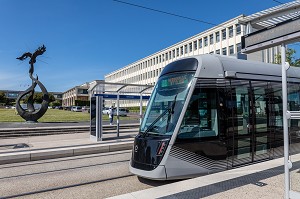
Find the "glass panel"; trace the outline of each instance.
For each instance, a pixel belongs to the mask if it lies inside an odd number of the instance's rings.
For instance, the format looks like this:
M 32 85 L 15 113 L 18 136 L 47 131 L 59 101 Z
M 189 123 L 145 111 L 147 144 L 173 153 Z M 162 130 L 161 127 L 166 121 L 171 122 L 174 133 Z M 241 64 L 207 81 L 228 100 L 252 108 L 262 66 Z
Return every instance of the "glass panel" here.
M 300 193 L 300 131 L 294 129 L 299 129 L 300 125 L 300 120 L 296 120 L 292 119 L 294 120 L 289 121 L 293 123 L 293 127 L 291 128 L 290 129 L 290 143 L 289 148 L 290 160 L 292 161 L 293 165 L 292 169 L 290 171 L 290 178 L 291 184 L 290 186 L 291 190 L 295 191 Z
M 300 161 L 299 163 L 300 157 L 300 120 L 292 119 L 294 120 L 289 120 L 289 133 L 290 139 L 289 152 L 291 156 L 290 158 L 293 164 L 293 166 L 291 170 L 290 171 L 290 177 L 291 185 L 290 189 L 292 190 L 300 193 Z M 299 111 L 300 109 L 300 86 L 295 84 L 289 83 L 288 86 L 288 110 L 293 111 Z
M 268 140 L 267 136 L 263 136 L 259 137 L 256 137 L 256 148 L 255 155 L 260 155 L 268 153 Z
M 300 152 L 300 120 L 292 119 L 294 120 L 289 120 L 289 127 L 290 145 L 290 154 L 296 154 Z M 292 83 L 288 84 L 288 110 L 293 111 L 299 111 L 300 105 L 300 86 L 295 84 L 290 84 Z
M 238 135 L 250 134 L 249 133 L 250 122 L 249 119 L 249 106 L 248 85 L 241 85 L 237 87 L 236 88 L 236 109 L 237 123 L 237 127 Z
M 254 112 L 253 116 L 255 120 L 254 124 L 255 124 L 254 132 L 255 138 L 254 136 L 255 142 L 255 153 L 253 154 L 257 155 L 254 158 L 255 160 L 260 159 L 268 158 L 268 147 L 269 149 L 268 142 L 268 133 L 269 135 L 268 128 L 268 114 L 266 114 L 271 112 L 268 109 L 267 104 L 270 100 L 269 101 L 269 96 L 272 94 L 267 95 L 266 92 L 268 89 L 268 83 L 266 82 L 256 82 L 252 81 L 253 99 L 253 103 L 254 105 L 253 110 Z
M 270 101 L 270 108 L 269 108 L 271 112 L 269 119 L 269 123 L 271 130 L 271 136 L 273 140 L 270 142 L 272 148 L 283 146 L 283 119 L 282 110 L 282 85 L 279 83 L 272 83 L 272 87 L 273 97 Z M 276 154 L 273 155 L 275 156 L 282 156 L 283 154 L 283 147 L 282 148 L 282 150 L 277 150 L 276 148 Z
M 146 111 L 144 119 L 141 126 L 141 132 L 143 133 L 147 131 L 147 133 L 160 134 L 166 134 L 171 135 L 173 132 L 178 119 L 180 114 L 188 92 L 191 84 L 191 81 L 193 77 L 193 73 L 187 73 L 183 74 L 175 74 L 165 75 L 160 78 L 151 96 L 151 98 Z
M 215 84 L 215 80 L 212 80 L 214 85 L 210 85 L 209 80 L 204 80 L 207 82 L 200 82 L 196 87 L 190 101 L 183 119 L 178 137 L 180 139 L 196 139 L 208 137 L 214 137 L 218 136 L 218 117 L 216 104 L 217 100 L 217 90 Z
M 254 99 L 254 108 L 253 106 L 255 113 L 255 130 L 256 134 L 262 133 L 266 133 L 267 131 L 267 101 L 268 97 L 266 95 L 265 91 L 267 88 L 267 83 L 263 82 L 252 82 L 253 95 Z
M 231 83 L 231 105 L 228 105 L 233 109 L 232 113 L 232 117 L 234 128 L 234 134 L 232 138 L 234 143 L 234 148 L 233 165 L 237 165 L 249 162 L 251 162 L 252 158 L 251 135 L 251 115 L 250 99 L 249 95 L 250 87 L 249 81 L 232 80 Z
M 90 117 L 90 127 L 91 135 L 96 136 L 96 97 L 91 97 L 91 101 L 90 114 L 91 112 Z
M 250 144 L 251 144 L 250 138 L 245 138 L 247 139 L 242 139 L 238 140 L 238 142 L 237 157 L 235 158 L 240 159 L 247 158 L 251 158 L 251 148 Z

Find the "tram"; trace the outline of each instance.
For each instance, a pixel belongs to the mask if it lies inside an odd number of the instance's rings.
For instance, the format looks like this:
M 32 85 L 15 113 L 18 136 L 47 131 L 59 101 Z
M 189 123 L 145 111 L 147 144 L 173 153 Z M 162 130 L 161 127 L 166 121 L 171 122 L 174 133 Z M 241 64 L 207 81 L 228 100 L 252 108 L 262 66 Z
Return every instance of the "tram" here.
M 135 138 L 130 165 L 130 172 L 145 178 L 160 180 L 183 179 L 212 173 L 259 162 L 283 156 L 283 131 L 281 65 L 242 60 L 227 56 L 209 55 L 199 55 L 178 60 L 167 65 L 160 74 L 149 101 L 139 132 Z M 300 69 L 291 66 L 288 72 L 288 108 L 292 111 L 300 111 Z M 293 120 L 290 123 L 290 153 L 300 152 L 300 129 L 297 121 Z

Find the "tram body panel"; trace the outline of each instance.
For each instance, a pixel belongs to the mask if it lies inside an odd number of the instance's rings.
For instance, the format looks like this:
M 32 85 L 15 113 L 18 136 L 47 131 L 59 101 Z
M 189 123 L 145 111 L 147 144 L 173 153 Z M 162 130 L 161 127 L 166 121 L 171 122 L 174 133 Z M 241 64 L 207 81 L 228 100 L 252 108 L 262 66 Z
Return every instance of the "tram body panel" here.
M 165 164 L 167 179 L 170 180 L 180 179 L 187 178 L 196 177 L 196 176 L 209 174 L 211 171 L 208 169 L 189 162 L 180 158 L 169 155 L 170 156 L 167 156 L 166 166 Z

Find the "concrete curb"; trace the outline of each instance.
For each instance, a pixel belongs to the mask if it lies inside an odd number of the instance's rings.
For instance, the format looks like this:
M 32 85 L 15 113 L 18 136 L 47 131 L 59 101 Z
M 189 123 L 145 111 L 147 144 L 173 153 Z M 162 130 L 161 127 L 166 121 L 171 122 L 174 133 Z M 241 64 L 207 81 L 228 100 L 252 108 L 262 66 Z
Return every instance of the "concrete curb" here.
M 133 145 L 133 141 L 127 141 L 125 142 L 111 143 L 95 145 L 91 145 L 72 147 L 65 147 L 53 149 L 45 149 L 28 151 L 16 152 L 0 154 L 0 165 L 2 164 L 6 164 L 22 162 L 41 160 L 56 158 L 69 157 L 71 156 L 84 155 L 100 153 L 119 151 L 124 150 L 128 150 L 132 149 Z

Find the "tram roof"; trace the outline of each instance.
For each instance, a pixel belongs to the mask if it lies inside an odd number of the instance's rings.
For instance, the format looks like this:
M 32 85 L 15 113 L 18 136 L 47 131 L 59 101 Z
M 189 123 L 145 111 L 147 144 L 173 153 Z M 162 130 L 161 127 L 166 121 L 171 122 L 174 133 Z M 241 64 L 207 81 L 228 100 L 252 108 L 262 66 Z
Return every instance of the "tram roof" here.
M 244 60 L 238 59 L 234 57 L 217 55 L 211 55 L 207 54 L 205 55 L 199 55 L 194 57 L 199 61 L 199 66 L 196 72 L 195 76 L 202 78 L 241 78 L 246 79 L 277 80 L 275 81 L 281 80 L 282 66 L 277 64 L 272 64 L 255 61 Z M 300 68 L 296 67 L 290 67 L 287 72 L 288 78 L 295 78 L 300 80 Z

